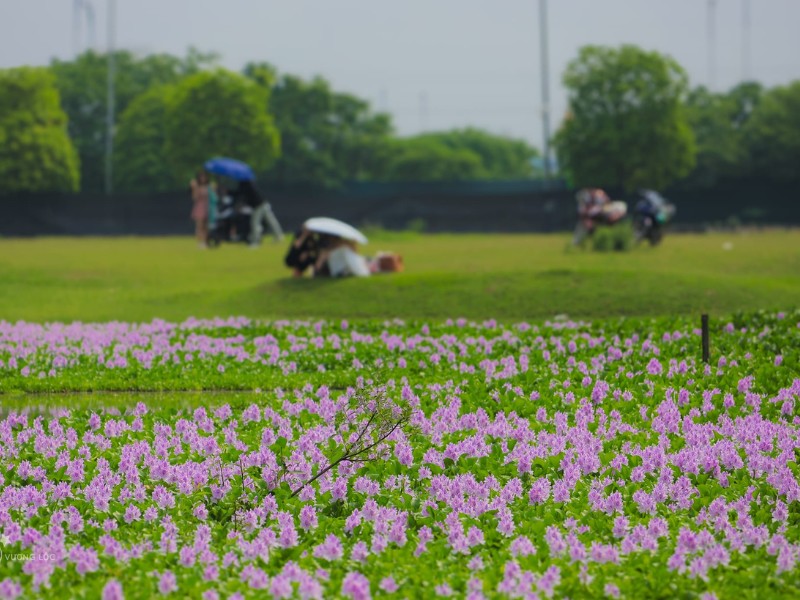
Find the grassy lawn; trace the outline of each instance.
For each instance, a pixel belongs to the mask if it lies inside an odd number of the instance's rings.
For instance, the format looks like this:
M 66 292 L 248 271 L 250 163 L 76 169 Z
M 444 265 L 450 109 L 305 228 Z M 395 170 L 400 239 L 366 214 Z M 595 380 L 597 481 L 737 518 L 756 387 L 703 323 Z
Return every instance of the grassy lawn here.
M 282 263 L 285 246 L 268 243 L 258 250 L 229 245 L 213 251 L 200 251 L 190 238 L 70 238 L 0 239 L 0 319 L 42 321 L 137 321 L 237 315 L 268 318 L 295 317 L 451 318 L 540 319 L 562 314 L 577 317 L 673 315 L 706 312 L 719 315 L 741 310 L 794 308 L 800 303 L 800 231 L 695 235 L 671 235 L 660 248 L 643 247 L 625 254 L 603 254 L 567 250 L 567 235 L 420 235 L 387 233 L 374 236 L 366 251 L 393 250 L 403 254 L 408 272 L 359 280 L 292 280 Z

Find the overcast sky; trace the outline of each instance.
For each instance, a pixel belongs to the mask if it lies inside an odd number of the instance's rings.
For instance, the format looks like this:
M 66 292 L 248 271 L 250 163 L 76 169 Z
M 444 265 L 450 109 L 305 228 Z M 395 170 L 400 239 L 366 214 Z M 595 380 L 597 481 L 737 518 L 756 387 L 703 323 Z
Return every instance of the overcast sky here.
M 220 52 L 225 66 L 239 70 L 248 60 L 265 60 L 286 72 L 308 77 L 318 74 L 330 80 L 337 90 L 353 92 L 392 114 L 399 134 L 472 125 L 524 138 L 541 145 L 541 102 L 538 0 L 118 0 L 118 46 L 141 52 L 166 52 L 182 55 L 189 46 Z M 566 109 L 566 97 L 559 80 L 567 63 L 584 43 L 616 45 L 628 42 L 671 55 L 688 70 L 693 84 L 709 84 L 707 0 L 549 0 L 549 42 L 554 128 Z M 743 10 L 746 0 L 717 0 L 715 89 L 725 89 L 739 82 L 746 73 L 770 86 L 800 79 L 800 0 L 750 0 L 751 29 L 749 69 L 744 59 Z M 66 59 L 74 55 L 73 0 L 0 0 L 0 22 L 4 25 L 0 43 L 0 67 L 48 63 L 52 57 Z M 106 48 L 106 0 L 92 0 L 96 10 L 96 49 Z M 84 25 L 81 46 L 89 44 L 88 28 Z

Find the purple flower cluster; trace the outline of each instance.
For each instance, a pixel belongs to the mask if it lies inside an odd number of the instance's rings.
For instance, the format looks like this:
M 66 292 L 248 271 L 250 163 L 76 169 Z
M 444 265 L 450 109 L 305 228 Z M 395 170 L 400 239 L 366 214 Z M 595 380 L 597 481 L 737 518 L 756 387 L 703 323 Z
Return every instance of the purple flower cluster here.
M 800 381 L 791 347 L 760 357 L 733 337 L 731 350 L 711 368 L 697 363 L 685 350 L 695 331 L 620 333 L 593 330 L 587 323 L 556 322 L 544 326 L 448 323 L 440 331 L 395 324 L 359 333 L 357 325 L 273 324 L 274 332 L 255 337 L 234 333 L 252 326 L 243 319 L 215 323 L 0 326 L 1 370 L 79 370 L 101 362 L 105 369 L 148 369 L 147 364 L 220 360 L 229 367 L 244 361 L 283 372 L 315 355 L 354 379 L 351 387 L 309 381 L 295 389 L 253 393 L 247 400 L 178 409 L 136 404 L 124 410 L 4 411 L 0 426 L 0 529 L 4 541 L 0 599 L 52 595 L 62 588 L 93 590 L 105 599 L 166 596 L 179 597 L 370 598 L 374 595 L 539 598 L 566 594 L 626 597 L 644 596 L 637 575 L 644 564 L 664 586 L 659 594 L 716 594 L 722 580 L 754 585 L 758 577 L 793 585 L 800 555 L 800 541 L 793 514 L 800 496 L 796 462 L 800 441 L 795 405 L 800 399 Z M 354 367 L 345 355 L 373 365 L 382 360 L 382 370 Z M 411 415 L 397 428 L 380 429 L 399 414 Z M 363 453 L 335 463 L 353 447 L 367 448 Z

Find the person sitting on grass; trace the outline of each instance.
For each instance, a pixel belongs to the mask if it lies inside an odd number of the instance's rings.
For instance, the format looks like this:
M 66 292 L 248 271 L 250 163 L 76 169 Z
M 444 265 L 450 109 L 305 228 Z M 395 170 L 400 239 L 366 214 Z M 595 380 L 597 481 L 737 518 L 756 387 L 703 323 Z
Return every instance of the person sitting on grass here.
M 366 277 L 370 276 L 370 269 L 367 259 L 359 254 L 355 242 L 339 238 L 334 238 L 329 245 L 320 252 L 315 265 L 315 277 L 322 276 L 326 269 L 329 277 L 345 277 L 349 276 Z
M 298 278 L 303 276 L 306 270 L 310 267 L 314 267 L 318 258 L 320 250 L 320 243 L 319 236 L 311 232 L 304 228 L 300 228 L 295 234 L 292 242 L 284 259 L 285 265 L 293 270 L 293 277 Z

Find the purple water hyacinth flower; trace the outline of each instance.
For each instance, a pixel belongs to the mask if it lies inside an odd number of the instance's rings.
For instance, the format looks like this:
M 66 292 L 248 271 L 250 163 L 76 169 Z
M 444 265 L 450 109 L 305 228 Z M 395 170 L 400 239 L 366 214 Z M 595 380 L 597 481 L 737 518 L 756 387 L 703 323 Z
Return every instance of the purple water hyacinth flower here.
M 379 588 L 384 591 L 388 593 L 392 593 L 396 592 L 399 588 L 393 577 L 389 576 L 382 579 L 379 584 Z
M 293 594 L 293 589 L 291 579 L 285 575 L 279 574 L 272 578 L 269 589 L 273 597 L 282 599 L 287 598 L 291 598 Z
M 511 543 L 509 548 L 513 557 L 523 557 L 532 555 L 536 553 L 536 549 L 530 540 L 530 539 L 524 536 L 520 536 Z
M 166 571 L 159 577 L 158 590 L 161 595 L 168 595 L 178 590 L 177 581 L 175 575 L 170 571 Z
M 329 534 L 323 543 L 315 547 L 313 553 L 315 557 L 324 559 L 329 561 L 333 561 L 341 559 L 343 555 L 343 551 L 341 542 L 337 536 L 333 534 Z
M 300 514 L 300 525 L 302 529 L 307 530 L 311 529 L 316 528 L 318 521 L 317 517 L 316 512 L 313 506 L 307 505 L 301 509 Z
M 122 585 L 115 579 L 111 579 L 104 585 L 102 593 L 102 600 L 124 600 L 124 597 Z
M 74 325 L 75 347 L 52 341 L 44 326 L 26 325 L 55 349 L 25 343 L 8 350 L 10 325 L 0 323 L 0 359 L 8 366 L 13 358 L 35 375 L 56 367 L 61 378 L 88 364 L 100 375 L 107 369 L 154 369 L 183 368 L 190 352 L 193 373 L 211 375 L 221 363 L 227 370 L 265 367 L 266 376 L 314 375 L 314 359 L 322 355 L 332 368 L 354 364 L 383 369 L 387 378 L 382 388 L 392 400 L 411 407 L 414 435 L 398 432 L 365 463 L 345 463 L 307 487 L 288 504 L 279 486 L 295 489 L 326 465 L 328 439 L 340 446 L 353 439 L 353 428 L 334 429 L 357 392 L 373 385 L 366 370 L 349 391 L 293 381 L 244 405 L 181 411 L 174 418 L 136 409 L 15 414 L 0 418 L 0 486 L 0 530 L 20 552 L 46 548 L 71 567 L 71 584 L 95 567 L 89 549 L 125 583 L 128 566 L 165 552 L 178 582 L 189 568 L 220 590 L 230 576 L 246 575 L 245 585 L 281 596 L 289 581 L 295 595 L 314 598 L 342 594 L 340 583 L 347 569 L 365 569 L 379 553 L 381 564 L 393 564 L 392 581 L 405 581 L 411 567 L 394 560 L 400 546 L 412 542 L 415 557 L 447 549 L 481 576 L 500 581 L 504 589 L 485 589 L 469 581 L 469 572 L 445 569 L 432 585 L 450 582 L 462 595 L 557 596 L 560 576 L 587 583 L 601 564 L 606 595 L 614 596 L 607 581 L 627 581 L 626 564 L 638 553 L 652 554 L 691 590 L 703 590 L 703 577 L 729 576 L 746 581 L 747 568 L 757 559 L 779 582 L 795 571 L 799 545 L 788 514 L 800 491 L 793 464 L 798 444 L 800 382 L 750 342 L 770 335 L 763 326 L 744 336 L 736 327 L 720 344 L 727 356 L 712 368 L 684 358 L 695 336 L 691 327 L 622 335 L 601 324 L 555 323 L 534 328 L 463 322 L 457 334 L 389 324 L 382 332 L 318 322 L 273 324 L 257 333 L 214 333 L 197 323 L 100 326 L 90 336 Z M 32 564 L 17 575 L 23 597 L 61 577 L 61 567 Z M 260 567 L 274 549 L 301 546 L 295 564 L 269 578 Z M 555 508 L 565 515 L 541 540 L 522 536 L 530 522 Z M 228 536 L 212 536 L 204 522 L 237 504 Z M 334 519 L 322 511 L 333 495 L 347 511 Z M 538 575 L 512 564 L 537 552 Z M 313 541 L 313 529 L 323 527 L 339 544 Z M 303 572 L 313 562 L 325 562 L 331 573 Z M 390 574 L 370 571 L 370 578 L 377 587 Z M 411 598 L 419 591 L 412 578 L 402 589 Z M 507 552 L 511 561 L 494 562 L 494 552 Z
M 370 552 L 365 542 L 359 541 L 354 544 L 351 550 L 350 559 L 357 562 L 362 562 L 366 559 Z
M 532 486 L 529 495 L 529 499 L 532 504 L 541 504 L 547 501 L 550 496 L 551 484 L 546 478 L 539 478 Z
M 14 600 L 22 596 L 22 586 L 18 583 L 9 578 L 7 578 L 0 581 L 0 597 L 4 600 Z
M 341 591 L 344 596 L 356 600 L 371 600 L 370 586 L 369 582 L 365 576 L 357 572 L 349 572 L 344 578 Z

